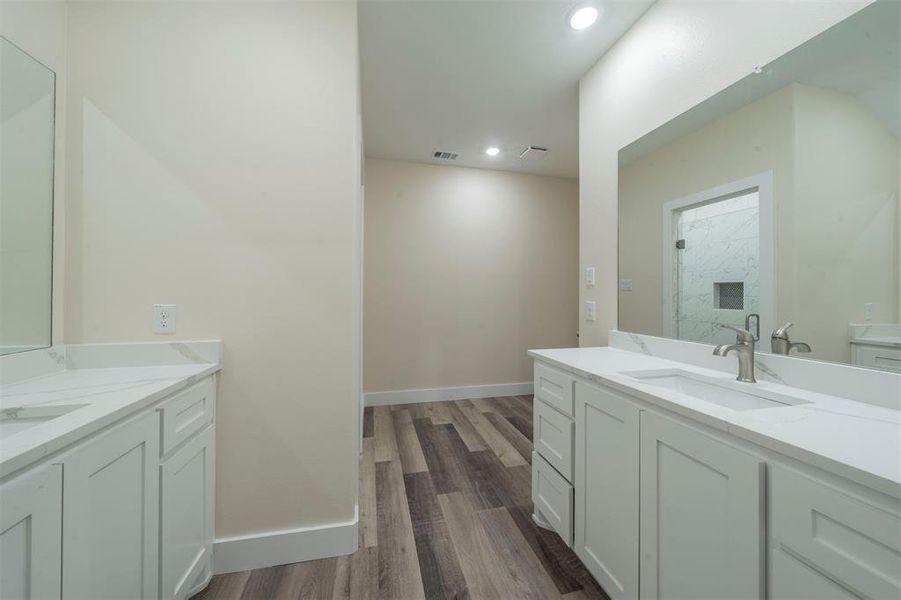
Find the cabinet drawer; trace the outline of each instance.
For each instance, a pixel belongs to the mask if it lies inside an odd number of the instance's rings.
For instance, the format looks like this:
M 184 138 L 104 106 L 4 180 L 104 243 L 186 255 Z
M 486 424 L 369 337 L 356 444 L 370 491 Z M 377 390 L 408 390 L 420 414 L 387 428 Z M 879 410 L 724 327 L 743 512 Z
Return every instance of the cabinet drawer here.
M 560 411 L 571 418 L 574 414 L 573 395 L 574 379 L 562 371 L 545 365 L 537 361 L 534 366 L 534 393 L 535 397 Z
M 854 362 L 859 365 L 892 371 L 901 372 L 901 350 L 893 348 L 878 346 L 858 344 L 852 344 L 854 355 Z
M 884 598 L 901 598 L 901 506 L 880 506 L 784 466 L 775 465 L 772 479 L 772 555 L 779 556 L 783 553 L 805 564 L 823 578 L 836 583 L 855 597 Z M 774 572 L 773 591 L 796 588 L 791 581 L 780 581 L 778 577 L 791 577 L 790 571 L 783 569 Z
M 215 391 L 214 378 L 210 377 L 179 393 L 164 402 L 156 409 L 162 414 L 162 439 L 161 450 L 162 454 L 166 454 L 214 420 Z
M 539 401 L 534 407 L 534 414 L 533 437 L 535 450 L 567 480 L 572 481 L 573 459 L 573 444 L 574 422 L 549 406 Z
M 532 461 L 532 497 L 536 512 L 540 512 L 544 519 L 560 536 L 568 546 L 572 546 L 573 525 L 572 521 L 573 505 L 573 486 L 567 481 L 548 463 L 536 452 L 533 452 Z

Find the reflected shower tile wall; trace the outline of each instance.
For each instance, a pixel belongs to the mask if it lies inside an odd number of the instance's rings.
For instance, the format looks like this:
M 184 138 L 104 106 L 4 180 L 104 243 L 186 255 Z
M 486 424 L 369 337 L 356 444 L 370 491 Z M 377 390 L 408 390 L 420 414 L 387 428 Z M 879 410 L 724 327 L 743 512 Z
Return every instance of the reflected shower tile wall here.
M 682 215 L 680 234 L 685 241 L 685 248 L 679 251 L 679 263 L 674 266 L 678 270 L 674 281 L 679 281 L 678 292 L 673 296 L 678 308 L 675 312 L 675 330 L 679 339 L 711 343 L 725 343 L 734 339 L 734 335 L 717 327 L 717 323 L 743 326 L 746 313 L 759 312 L 759 253 L 758 232 L 759 212 L 756 193 L 725 202 L 712 204 L 687 211 Z M 736 310 L 716 309 L 714 287 L 715 282 L 744 282 L 744 309 Z

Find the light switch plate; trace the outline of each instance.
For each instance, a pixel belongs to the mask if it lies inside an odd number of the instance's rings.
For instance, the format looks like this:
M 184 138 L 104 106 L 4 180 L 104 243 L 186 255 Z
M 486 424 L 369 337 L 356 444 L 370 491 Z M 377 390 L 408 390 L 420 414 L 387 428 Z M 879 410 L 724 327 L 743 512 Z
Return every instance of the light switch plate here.
M 596 321 L 596 305 L 594 301 L 585 301 L 585 317 L 586 321 Z
M 585 279 L 585 286 L 594 286 L 596 278 L 596 272 L 595 267 L 588 267 L 584 269 Z
M 633 279 L 620 279 L 619 284 L 619 291 L 627 291 L 631 292 L 633 289 Z
M 156 334 L 174 334 L 176 331 L 176 324 L 177 308 L 175 304 L 155 304 L 153 307 L 153 332 Z
M 873 320 L 874 314 L 874 303 L 864 303 L 864 312 L 865 314 L 864 319 L 868 322 Z

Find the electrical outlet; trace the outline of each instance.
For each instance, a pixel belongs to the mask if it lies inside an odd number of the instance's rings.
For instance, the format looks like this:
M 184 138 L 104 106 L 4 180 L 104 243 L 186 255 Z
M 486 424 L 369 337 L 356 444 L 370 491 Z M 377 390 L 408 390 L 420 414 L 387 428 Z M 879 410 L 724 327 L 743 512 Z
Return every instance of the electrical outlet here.
M 596 321 L 596 305 L 594 301 L 585 301 L 585 317 L 586 321 Z
M 626 291 L 630 292 L 633 291 L 633 279 L 620 279 L 619 284 L 619 291 Z
M 874 316 L 874 303 L 864 303 L 864 315 L 865 321 L 872 321 Z
M 585 273 L 585 285 L 590 287 L 595 285 L 596 271 L 595 267 L 588 267 L 584 269 Z
M 176 331 L 176 322 L 177 308 L 175 304 L 155 304 L 153 307 L 153 332 L 156 334 L 174 334 Z

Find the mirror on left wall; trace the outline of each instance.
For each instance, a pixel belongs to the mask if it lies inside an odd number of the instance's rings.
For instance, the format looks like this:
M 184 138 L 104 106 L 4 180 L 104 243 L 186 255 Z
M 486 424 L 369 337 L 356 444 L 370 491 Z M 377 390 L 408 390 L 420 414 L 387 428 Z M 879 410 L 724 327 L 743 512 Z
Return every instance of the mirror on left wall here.
M 51 343 L 54 147 L 55 73 L 0 35 L 0 355 L 48 347 Z

